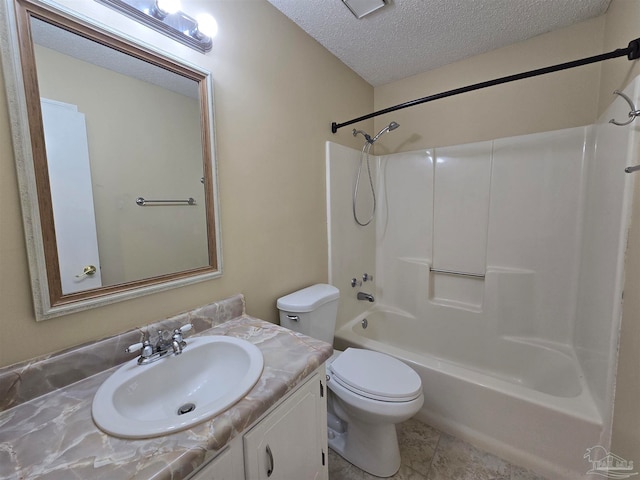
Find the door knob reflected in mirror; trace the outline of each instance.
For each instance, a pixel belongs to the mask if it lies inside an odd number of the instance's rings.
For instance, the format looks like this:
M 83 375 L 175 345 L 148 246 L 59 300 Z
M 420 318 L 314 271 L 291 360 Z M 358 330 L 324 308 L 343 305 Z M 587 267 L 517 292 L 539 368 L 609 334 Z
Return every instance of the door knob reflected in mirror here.
M 88 265 L 83 268 L 83 273 L 76 275 L 76 278 L 81 278 L 85 276 L 91 276 L 95 274 L 97 270 L 95 266 L 91 265 Z

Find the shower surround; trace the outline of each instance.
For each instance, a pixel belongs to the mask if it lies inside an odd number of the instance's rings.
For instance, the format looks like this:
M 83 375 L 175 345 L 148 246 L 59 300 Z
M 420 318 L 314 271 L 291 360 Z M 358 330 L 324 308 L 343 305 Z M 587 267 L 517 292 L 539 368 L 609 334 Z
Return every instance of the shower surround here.
M 625 119 L 629 109 L 624 101 L 616 101 L 595 125 L 463 145 L 372 157 L 377 168 L 378 209 L 374 225 L 358 227 L 351 216 L 351 194 L 360 151 L 327 143 L 327 181 L 330 281 L 342 291 L 336 337 L 336 347 L 357 346 L 387 352 L 410 364 L 422 377 L 426 402 L 419 416 L 437 427 L 478 443 L 487 450 L 553 478 L 584 478 L 591 465 L 583 457 L 588 447 L 609 446 L 622 297 L 624 254 L 629 218 L 633 176 L 624 173 L 624 166 L 640 163 L 637 150 L 637 121 L 624 128 L 607 123 L 610 118 Z M 374 280 L 353 289 L 350 279 L 372 273 Z M 375 295 L 375 306 L 355 300 L 359 290 Z M 624 91 L 637 102 L 639 95 L 637 80 Z M 366 190 L 360 193 L 359 208 L 368 209 Z M 433 270 L 467 273 L 473 276 L 438 273 Z M 365 317 L 369 327 L 361 327 Z

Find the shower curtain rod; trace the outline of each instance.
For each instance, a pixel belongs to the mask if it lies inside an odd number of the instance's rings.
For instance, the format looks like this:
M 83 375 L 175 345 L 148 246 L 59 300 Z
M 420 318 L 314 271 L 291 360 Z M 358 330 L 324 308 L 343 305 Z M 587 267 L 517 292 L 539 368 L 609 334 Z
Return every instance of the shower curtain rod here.
M 630 41 L 627 48 L 617 49 L 611 52 L 569 62 L 525 72 L 475 84 L 447 91 L 410 101 L 394 106 L 390 107 L 341 123 L 333 122 L 331 126 L 332 133 L 336 133 L 339 128 L 384 114 L 435 100 L 514 81 L 572 68 L 615 58 L 625 56 L 630 60 L 635 60 L 640 58 L 640 38 Z

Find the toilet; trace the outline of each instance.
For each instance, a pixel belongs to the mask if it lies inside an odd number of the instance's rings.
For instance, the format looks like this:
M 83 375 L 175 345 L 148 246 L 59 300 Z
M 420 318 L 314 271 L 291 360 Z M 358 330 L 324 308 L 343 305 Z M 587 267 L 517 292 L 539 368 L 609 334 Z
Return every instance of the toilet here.
M 348 347 L 344 352 L 335 351 L 333 356 L 327 361 L 328 409 L 328 442 L 330 447 L 348 461 L 366 472 L 379 477 L 389 477 L 395 474 L 400 466 L 400 455 L 395 425 L 409 419 L 419 411 L 424 401 L 421 380 L 415 371 L 394 357 L 375 351 Z M 338 308 L 339 290 L 331 285 L 317 284 L 292 293 L 277 300 L 281 326 L 332 344 Z

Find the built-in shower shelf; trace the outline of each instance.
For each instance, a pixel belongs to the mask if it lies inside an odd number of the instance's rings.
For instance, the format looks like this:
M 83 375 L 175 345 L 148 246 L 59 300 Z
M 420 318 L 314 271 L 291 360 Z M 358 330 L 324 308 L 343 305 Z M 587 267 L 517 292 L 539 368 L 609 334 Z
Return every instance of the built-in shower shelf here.
M 433 304 L 467 311 L 477 313 L 482 313 L 483 309 L 483 303 L 485 292 L 485 279 L 484 275 L 476 274 L 470 274 L 462 272 L 454 272 L 430 268 L 429 283 L 429 301 Z

